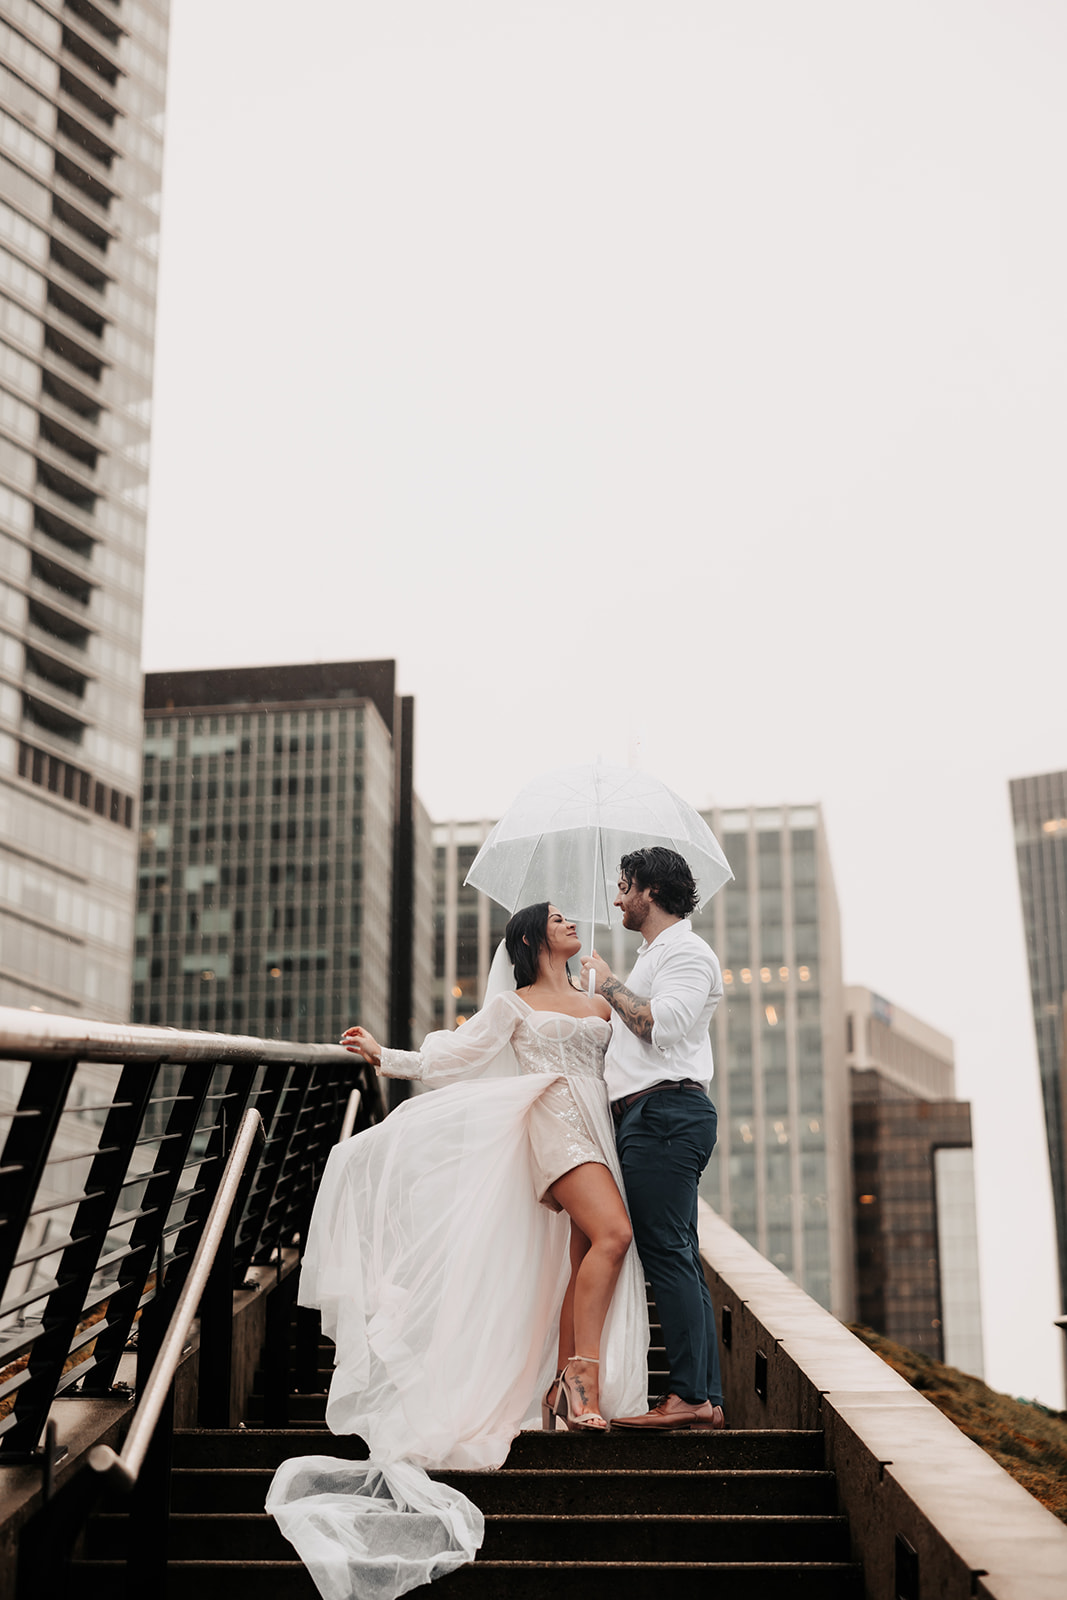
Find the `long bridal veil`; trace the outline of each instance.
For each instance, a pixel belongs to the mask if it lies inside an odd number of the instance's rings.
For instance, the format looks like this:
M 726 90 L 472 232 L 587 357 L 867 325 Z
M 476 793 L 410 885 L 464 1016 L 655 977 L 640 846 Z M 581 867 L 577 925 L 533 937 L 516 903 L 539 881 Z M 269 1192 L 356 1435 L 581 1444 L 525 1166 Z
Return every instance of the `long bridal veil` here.
M 482 1514 L 464 1494 L 427 1476 L 428 1471 L 498 1467 L 505 1461 L 514 1435 L 538 1416 L 539 1399 L 555 1371 L 557 1320 L 568 1276 L 569 1220 L 538 1203 L 530 1173 L 528 1112 L 552 1079 L 540 1073 L 523 1074 L 498 1055 L 475 1081 L 458 1082 L 408 1099 L 377 1126 L 340 1144 L 331 1155 L 320 1188 L 301 1269 L 300 1304 L 320 1308 L 324 1332 L 337 1344 L 326 1419 L 334 1434 L 356 1434 L 369 1446 L 366 1462 L 318 1456 L 284 1462 L 271 1485 L 266 1507 L 301 1556 L 325 1600 L 390 1600 L 473 1559 L 485 1532 Z M 633 1262 L 626 1293 L 616 1292 L 603 1335 L 604 1401 L 616 1415 L 643 1404 L 647 1328 L 639 1270 Z M 498 991 L 515 987 L 509 964 L 493 978 Z M 613 1146 L 605 1101 L 606 1138 Z

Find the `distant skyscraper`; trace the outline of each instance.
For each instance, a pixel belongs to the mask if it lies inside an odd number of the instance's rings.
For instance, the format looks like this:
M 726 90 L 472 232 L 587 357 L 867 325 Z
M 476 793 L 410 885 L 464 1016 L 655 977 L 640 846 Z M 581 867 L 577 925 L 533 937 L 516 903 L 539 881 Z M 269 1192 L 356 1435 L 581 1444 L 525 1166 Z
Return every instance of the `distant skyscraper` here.
M 701 1185 L 705 1195 L 725 1219 L 836 1316 L 850 1318 L 854 1307 L 848 1087 L 844 1056 L 844 1021 L 839 914 L 821 809 L 815 806 L 703 812 L 724 849 L 735 876 L 694 918 L 694 926 L 719 953 L 726 997 L 711 1024 L 716 1070 L 713 1092 L 719 1115 L 720 1144 Z
M 415 992 L 428 978 L 431 922 L 429 821 L 411 790 L 412 703 L 395 695 L 395 662 L 381 661 L 147 675 L 145 682 L 144 784 L 133 1011 L 135 1021 L 300 1040 L 335 1041 L 343 1028 L 359 1020 L 384 1041 L 402 1048 L 429 1020 L 429 995 Z
M 497 945 L 501 941 L 509 913 L 476 889 L 465 886 L 463 881 L 480 847 L 491 830 L 493 822 L 452 822 L 433 825 L 435 873 L 434 888 L 434 940 L 433 1027 L 453 1028 L 461 1018 L 465 1020 L 482 1004 L 489 968 Z
M 1016 779 L 1010 783 L 1017 860 L 1057 1234 L 1061 1308 L 1067 1311 L 1067 1042 L 1064 1031 L 1064 1014 L 1067 997 L 1067 771 Z
M 0 1003 L 124 1020 L 128 1015 L 141 729 L 140 640 L 168 18 L 168 0 L 0 1 Z
M 970 1106 L 954 1097 L 954 1047 L 944 1035 L 864 987 L 846 988 L 846 1040 L 851 1079 L 857 1274 L 857 1317 L 887 1337 L 979 1376 L 984 1372 Z
M 716 1077 L 711 1091 L 719 1113 L 719 1146 L 702 1182 L 703 1193 L 725 1218 L 820 1301 L 845 1318 L 853 1314 L 853 1280 L 848 1088 L 844 1056 L 844 1018 L 837 902 L 819 807 L 791 807 L 703 813 L 722 843 L 736 877 L 694 918 L 694 926 L 716 950 L 724 968 L 725 999 L 711 1025 Z M 461 882 L 492 825 L 491 821 L 440 823 L 435 826 L 436 1026 L 448 1026 L 481 1004 L 486 973 L 508 915 Z M 617 972 L 627 973 L 640 940 L 620 927 L 597 930 L 598 948 Z

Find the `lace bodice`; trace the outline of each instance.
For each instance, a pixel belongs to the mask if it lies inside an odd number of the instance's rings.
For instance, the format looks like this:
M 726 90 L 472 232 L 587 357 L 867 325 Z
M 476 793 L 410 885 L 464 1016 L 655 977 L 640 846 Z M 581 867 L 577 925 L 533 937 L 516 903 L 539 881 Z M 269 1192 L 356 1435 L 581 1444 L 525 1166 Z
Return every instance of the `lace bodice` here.
M 511 1041 L 521 1071 L 568 1075 L 592 1075 L 602 1079 L 605 1048 L 611 1036 L 611 1023 L 596 1017 L 572 1017 L 562 1013 L 533 1011 L 528 1008 L 527 1015 L 520 1019 Z
M 467 1023 L 456 1030 L 430 1033 L 417 1053 L 382 1049 L 382 1072 L 389 1077 L 420 1079 L 432 1085 L 480 1075 L 488 1069 L 510 1043 L 520 1072 L 602 1078 L 604 1053 L 611 1034 L 610 1022 L 594 1017 L 574 1017 L 558 1012 L 536 1011 L 515 993 L 504 993 L 495 997 Z

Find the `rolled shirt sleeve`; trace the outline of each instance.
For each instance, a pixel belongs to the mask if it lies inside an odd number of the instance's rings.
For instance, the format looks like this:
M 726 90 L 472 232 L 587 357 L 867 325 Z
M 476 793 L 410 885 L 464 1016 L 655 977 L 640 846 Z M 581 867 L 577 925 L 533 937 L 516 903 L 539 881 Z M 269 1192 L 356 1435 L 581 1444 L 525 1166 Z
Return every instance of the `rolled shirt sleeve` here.
M 703 941 L 692 939 L 670 949 L 653 979 L 650 999 L 653 1021 L 651 1043 L 662 1054 L 667 1055 L 692 1033 L 706 1012 L 705 1028 L 722 995 L 722 984 L 717 962 L 710 948 Z

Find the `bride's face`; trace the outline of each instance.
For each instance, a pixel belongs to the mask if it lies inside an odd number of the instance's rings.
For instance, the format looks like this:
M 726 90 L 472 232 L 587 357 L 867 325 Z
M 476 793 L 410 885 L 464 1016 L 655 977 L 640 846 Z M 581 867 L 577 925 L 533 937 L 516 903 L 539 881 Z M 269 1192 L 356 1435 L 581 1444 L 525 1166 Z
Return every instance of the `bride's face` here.
M 575 923 L 569 920 L 554 906 L 550 904 L 546 929 L 548 953 L 553 956 L 571 957 L 581 949 L 581 942 L 577 935 Z

